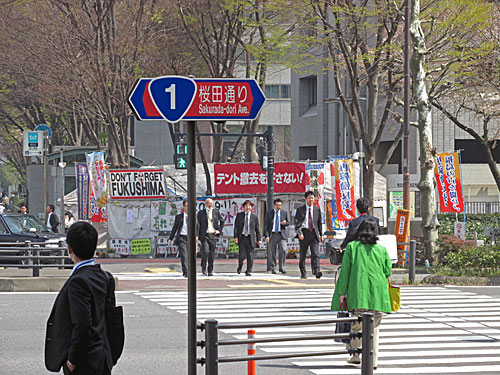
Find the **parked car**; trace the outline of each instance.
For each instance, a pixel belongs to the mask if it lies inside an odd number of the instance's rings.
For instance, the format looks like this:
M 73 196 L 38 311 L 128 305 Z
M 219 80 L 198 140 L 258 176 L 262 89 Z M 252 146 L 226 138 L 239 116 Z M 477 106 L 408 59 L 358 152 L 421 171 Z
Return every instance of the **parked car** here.
M 30 241 L 34 244 L 38 244 L 43 247 L 48 248 L 57 248 L 61 245 L 66 247 L 65 236 L 51 231 L 42 221 L 31 215 L 25 215 L 18 213 L 5 213 L 0 215 L 0 256 L 5 255 L 15 255 L 11 252 L 1 251 L 2 246 L 13 246 L 6 244 L 19 243 L 19 247 L 24 246 L 26 241 Z M 53 252 L 43 252 L 42 255 L 60 255 L 60 251 L 56 250 Z M 18 261 L 4 260 L 0 259 L 0 264 L 7 263 L 19 263 Z M 24 255 L 24 250 L 15 253 L 18 255 Z M 56 262 L 52 259 L 51 263 Z

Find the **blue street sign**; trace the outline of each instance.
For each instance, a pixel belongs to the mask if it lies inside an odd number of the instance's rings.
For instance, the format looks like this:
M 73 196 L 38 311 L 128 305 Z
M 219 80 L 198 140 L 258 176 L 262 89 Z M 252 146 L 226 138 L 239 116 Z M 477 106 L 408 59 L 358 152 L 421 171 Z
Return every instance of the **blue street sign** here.
M 178 76 L 168 76 L 156 78 L 149 84 L 149 92 L 157 110 L 161 113 L 166 120 L 170 122 L 177 122 L 182 119 L 190 107 L 195 97 L 196 89 L 196 83 L 190 78 Z
M 163 118 L 159 112 L 156 109 L 150 97 L 148 87 L 149 83 L 154 79 L 151 78 L 142 78 L 137 81 L 128 98 L 129 104 L 133 111 L 137 119 L 142 121 L 153 120 L 162 120 Z
M 41 125 L 37 125 L 34 130 L 37 131 L 46 131 L 48 132 L 48 136 L 50 137 L 52 136 L 52 132 L 51 127 L 45 124 L 39 124 Z
M 129 103 L 139 120 L 155 120 L 163 118 L 170 122 L 176 122 L 182 119 L 189 120 L 211 120 L 215 121 L 236 120 L 254 120 L 260 112 L 265 101 L 265 97 L 260 87 L 254 79 L 199 78 L 195 79 L 178 76 L 167 76 L 155 78 L 142 78 L 136 84 L 129 97 Z

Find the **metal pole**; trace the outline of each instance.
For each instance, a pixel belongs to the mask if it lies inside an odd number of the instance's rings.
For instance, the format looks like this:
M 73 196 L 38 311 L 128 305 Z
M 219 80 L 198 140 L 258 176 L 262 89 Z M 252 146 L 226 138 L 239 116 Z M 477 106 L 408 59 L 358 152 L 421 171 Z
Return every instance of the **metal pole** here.
M 40 267 L 35 267 L 40 264 L 40 247 L 39 245 L 35 245 L 34 248 L 34 253 L 36 257 L 34 260 L 33 265 L 34 265 L 33 270 L 33 277 L 39 277 Z
M 408 258 L 409 265 L 409 283 L 412 284 L 415 282 L 415 277 L 416 247 L 416 243 L 415 239 L 410 241 L 409 252 L 409 260 Z
M 253 360 L 249 360 L 248 363 L 248 375 L 256 375 L 256 362 Z M 251 356 L 256 355 L 256 343 L 249 343 L 248 346 L 248 355 Z M 254 339 L 255 337 L 255 330 L 249 328 L 248 333 L 248 339 Z
M 45 213 L 45 223 L 47 220 L 47 215 L 48 215 L 46 211 L 48 204 L 48 198 L 47 177 L 47 167 L 48 159 L 47 161 L 48 145 L 49 140 L 48 137 L 48 131 L 44 131 L 44 140 L 43 161 L 43 166 L 44 164 L 43 171 L 44 186 L 43 201 L 44 205 L 43 209 Z
M 363 140 L 361 139 L 359 143 L 360 145 L 359 160 L 358 158 L 360 171 L 359 196 L 360 198 L 364 196 L 364 163 Z M 373 202 L 370 203 L 373 205 Z
M 361 364 L 361 375 L 373 375 L 374 337 L 374 313 L 363 313 L 362 318 L 362 341 Z
M 218 347 L 217 343 L 218 339 L 218 322 L 215 320 L 206 320 L 205 323 L 205 348 L 206 370 L 205 375 L 218 375 Z
M 188 203 L 188 241 L 187 245 L 188 257 L 188 375 L 197 375 L 197 348 L 196 344 L 197 340 L 196 287 L 196 194 L 196 165 L 195 138 L 196 121 L 187 121 L 187 141 L 188 153 L 187 157 Z
M 60 152 L 60 161 L 59 166 L 61 169 L 61 200 L 60 219 L 61 223 L 59 232 L 64 234 L 65 230 L 64 220 L 65 218 L 64 203 L 64 193 L 65 183 L 64 179 L 65 173 L 64 169 L 65 165 L 63 158 L 63 149 L 61 149 Z
M 410 86 L 410 10 L 410 0 L 405 0 L 405 37 L 404 60 L 404 126 L 403 149 L 403 208 L 410 211 L 410 171 L 409 167 L 410 147 L 410 99 L 411 97 Z
M 274 193 L 274 157 L 275 153 L 274 136 L 273 127 L 268 125 L 267 148 L 268 163 L 267 170 L 267 205 L 266 209 L 269 210 L 273 207 Z

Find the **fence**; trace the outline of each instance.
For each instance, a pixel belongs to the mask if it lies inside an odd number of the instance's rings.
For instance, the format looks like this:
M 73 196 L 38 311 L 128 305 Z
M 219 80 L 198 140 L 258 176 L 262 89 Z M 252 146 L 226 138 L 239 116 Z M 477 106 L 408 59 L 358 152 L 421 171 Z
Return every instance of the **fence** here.
M 208 320 L 203 324 L 199 323 L 197 328 L 205 332 L 205 340 L 197 342 L 197 346 L 205 347 L 205 358 L 197 358 L 197 364 L 206 365 L 205 375 L 218 375 L 218 364 L 224 363 L 279 359 L 348 354 L 361 354 L 361 375 L 373 375 L 373 352 L 374 318 L 373 313 L 363 313 L 362 317 L 352 317 L 306 321 L 271 322 L 238 324 L 220 324 L 215 320 Z M 300 352 L 280 354 L 250 355 L 238 357 L 219 357 L 218 348 L 223 346 L 292 341 L 336 339 L 346 339 L 356 337 L 362 337 L 362 349 L 352 348 L 348 350 L 333 350 L 317 352 Z M 363 326 L 362 333 L 355 332 L 323 335 L 309 335 L 285 337 L 254 338 L 235 340 L 218 340 L 219 329 L 245 329 L 250 328 L 254 329 L 272 327 L 307 326 L 312 325 L 331 324 L 361 321 Z M 334 332 L 334 326 L 331 331 Z
M 2 243 L 0 250 L 0 267 L 31 268 L 33 271 L 32 277 L 38 277 L 40 268 L 44 268 L 59 267 L 57 268 L 73 267 L 73 265 L 65 265 L 65 260 L 69 260 L 66 249 L 61 241 L 57 247 L 51 244 L 39 243 L 32 243 L 30 240 L 23 243 Z M 41 261 L 55 261 L 55 263 L 49 264 Z M 12 260 L 12 263 L 4 263 Z
M 466 214 L 483 214 L 500 213 L 500 202 L 464 202 L 464 209 Z M 438 200 L 437 205 L 439 211 L 440 209 L 440 205 Z

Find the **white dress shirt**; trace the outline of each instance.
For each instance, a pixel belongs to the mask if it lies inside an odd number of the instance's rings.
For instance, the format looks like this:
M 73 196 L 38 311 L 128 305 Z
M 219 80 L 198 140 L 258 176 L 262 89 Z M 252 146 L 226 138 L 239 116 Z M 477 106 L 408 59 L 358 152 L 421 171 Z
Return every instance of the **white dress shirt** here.
M 182 228 L 180 234 L 180 235 L 184 235 L 187 236 L 187 215 L 185 212 L 183 215 L 183 223 Z

